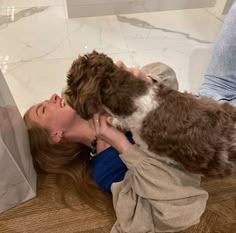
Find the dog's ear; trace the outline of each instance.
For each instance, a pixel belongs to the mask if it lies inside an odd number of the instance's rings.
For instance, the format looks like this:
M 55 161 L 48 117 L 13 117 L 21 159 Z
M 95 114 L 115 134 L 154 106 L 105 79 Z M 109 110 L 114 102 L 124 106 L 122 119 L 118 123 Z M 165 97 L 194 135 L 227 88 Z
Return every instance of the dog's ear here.
M 87 89 L 84 87 L 80 90 L 79 86 L 77 89 L 77 93 L 76 97 L 74 101 L 74 106 L 79 110 L 77 111 L 82 118 L 88 120 L 92 118 L 94 114 L 100 112 L 102 108 L 102 104 L 100 88 L 98 87 L 94 87 L 94 89 L 91 85 L 90 88 L 92 88 L 92 91 L 87 92 Z

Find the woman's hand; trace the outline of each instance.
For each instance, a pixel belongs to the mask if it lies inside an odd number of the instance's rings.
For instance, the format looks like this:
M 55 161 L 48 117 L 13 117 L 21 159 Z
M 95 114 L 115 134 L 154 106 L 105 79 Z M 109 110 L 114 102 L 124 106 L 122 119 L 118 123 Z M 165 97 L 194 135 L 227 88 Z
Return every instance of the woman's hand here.
M 106 113 L 97 113 L 99 114 L 94 114 L 93 118 L 89 121 L 89 123 L 94 132 L 98 139 L 104 141 L 116 149 L 121 154 L 128 150 L 129 148 L 132 144 L 131 144 L 123 133 L 111 125 L 111 119 L 112 119 L 110 115 Z
M 123 62 L 124 61 L 118 61 L 117 63 L 116 61 L 116 66 L 118 66 L 118 67 L 123 69 L 131 73 L 136 77 L 152 84 L 153 83 L 152 79 L 144 74 L 140 69 L 133 67 L 128 68 Z

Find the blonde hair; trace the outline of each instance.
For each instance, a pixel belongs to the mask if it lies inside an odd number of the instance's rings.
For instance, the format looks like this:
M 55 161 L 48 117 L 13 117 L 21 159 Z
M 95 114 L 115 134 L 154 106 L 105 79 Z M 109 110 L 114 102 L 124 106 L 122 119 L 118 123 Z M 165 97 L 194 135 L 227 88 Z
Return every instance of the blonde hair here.
M 35 168 L 38 173 L 41 169 L 47 173 L 53 173 L 57 175 L 57 180 L 59 181 L 57 184 L 61 191 L 61 199 L 63 203 L 69 207 L 68 203 L 66 203 L 64 186 L 59 184 L 63 184 L 63 180 L 70 178 L 74 185 L 74 191 L 81 200 L 94 209 L 103 211 L 104 210 L 112 211 L 111 195 L 103 191 L 95 182 L 92 175 L 92 164 L 89 158 L 89 148 L 82 144 L 67 141 L 62 138 L 61 142 L 55 144 L 51 143 L 49 131 L 30 119 L 29 116 L 29 109 L 24 116 L 24 120 L 28 131 L 30 144 L 30 148 Z

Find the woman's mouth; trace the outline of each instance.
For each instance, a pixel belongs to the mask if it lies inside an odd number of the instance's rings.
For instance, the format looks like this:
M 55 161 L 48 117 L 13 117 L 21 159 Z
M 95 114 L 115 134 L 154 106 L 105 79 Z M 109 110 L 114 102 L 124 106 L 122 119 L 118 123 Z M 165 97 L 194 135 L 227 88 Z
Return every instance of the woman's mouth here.
M 61 102 L 60 104 L 61 106 L 62 109 L 66 104 L 64 99 L 62 97 Z

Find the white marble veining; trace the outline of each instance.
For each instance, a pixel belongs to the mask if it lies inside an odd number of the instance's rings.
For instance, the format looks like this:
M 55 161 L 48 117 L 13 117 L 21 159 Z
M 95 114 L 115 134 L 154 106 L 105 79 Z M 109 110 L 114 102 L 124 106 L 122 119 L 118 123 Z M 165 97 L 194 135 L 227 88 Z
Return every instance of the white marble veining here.
M 60 93 L 66 81 L 66 74 L 73 60 L 80 54 L 92 51 L 94 49 L 108 54 L 115 60 L 123 60 L 127 65 L 140 67 L 148 63 L 159 61 L 166 63 L 175 69 L 180 85 L 180 90 L 195 91 L 200 84 L 209 59 L 213 43 L 223 23 L 223 19 L 215 16 L 212 8 L 193 9 L 147 13 L 84 18 L 67 19 L 66 8 L 63 0 L 0 0 L 0 66 L 22 115 L 29 106 L 47 98 L 55 92 Z

